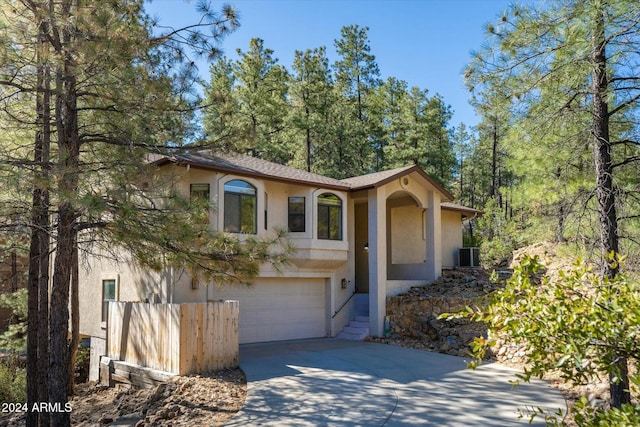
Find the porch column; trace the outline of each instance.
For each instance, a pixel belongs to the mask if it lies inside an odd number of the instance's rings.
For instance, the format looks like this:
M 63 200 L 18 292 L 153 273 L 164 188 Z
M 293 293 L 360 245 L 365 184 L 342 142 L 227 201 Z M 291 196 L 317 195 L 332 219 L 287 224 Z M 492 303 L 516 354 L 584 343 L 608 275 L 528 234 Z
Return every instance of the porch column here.
M 387 268 L 387 244 L 386 195 L 383 189 L 375 188 L 368 191 L 368 208 L 369 284 L 369 309 L 370 335 L 379 337 L 384 335 L 384 318 L 386 314 L 386 290 Z
M 441 218 L 440 195 L 434 191 L 429 191 L 427 198 L 428 203 L 425 220 L 426 224 L 426 253 L 427 275 L 426 280 L 433 281 L 441 276 L 442 266 L 442 253 Z

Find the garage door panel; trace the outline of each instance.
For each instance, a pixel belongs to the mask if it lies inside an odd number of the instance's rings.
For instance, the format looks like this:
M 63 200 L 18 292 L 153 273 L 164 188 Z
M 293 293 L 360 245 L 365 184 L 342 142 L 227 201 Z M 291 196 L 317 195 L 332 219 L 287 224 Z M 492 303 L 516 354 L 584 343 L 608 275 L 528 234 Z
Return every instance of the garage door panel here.
M 214 299 L 239 299 L 240 310 L 239 323 L 239 338 L 241 343 L 261 342 L 294 339 L 321 337 L 327 336 L 326 321 L 326 294 L 325 279 L 256 279 L 252 287 L 225 287 L 214 292 Z

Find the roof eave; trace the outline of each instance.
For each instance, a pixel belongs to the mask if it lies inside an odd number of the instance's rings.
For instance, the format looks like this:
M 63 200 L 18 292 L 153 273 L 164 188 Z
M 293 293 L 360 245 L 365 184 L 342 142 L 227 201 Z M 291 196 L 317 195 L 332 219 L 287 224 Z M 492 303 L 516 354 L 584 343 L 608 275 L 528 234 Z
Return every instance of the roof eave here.
M 416 172 L 420 175 L 438 190 L 442 194 L 447 198 L 443 201 L 451 201 L 454 199 L 453 195 L 438 182 L 418 166 L 415 165 L 410 168 L 404 170 L 392 175 L 374 183 L 363 185 L 364 186 L 351 187 L 352 192 L 376 188 L 383 186 L 405 175 Z
M 292 178 L 279 177 L 252 170 L 244 170 L 240 168 L 226 167 L 218 165 L 210 165 L 195 161 L 183 159 L 171 159 L 166 157 L 153 163 L 160 167 L 170 163 L 180 166 L 187 166 L 203 170 L 223 172 L 246 177 L 267 179 L 273 181 L 285 183 L 291 183 L 340 191 L 349 191 L 350 187 L 346 185 L 342 186 L 328 183 L 315 182 Z

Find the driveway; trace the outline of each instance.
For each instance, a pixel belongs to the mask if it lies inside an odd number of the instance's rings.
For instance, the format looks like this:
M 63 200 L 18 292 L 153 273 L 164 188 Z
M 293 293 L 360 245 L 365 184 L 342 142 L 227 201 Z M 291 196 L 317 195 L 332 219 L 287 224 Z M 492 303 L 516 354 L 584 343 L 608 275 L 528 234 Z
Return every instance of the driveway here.
M 496 364 L 485 364 L 474 371 L 467 369 L 463 358 L 381 344 L 330 339 L 310 340 L 244 345 L 240 349 L 240 366 L 247 376 L 248 386 L 247 398 L 243 408 L 226 426 L 376 426 L 494 426 L 527 425 L 529 421 L 528 410 L 541 407 L 550 412 L 566 408 L 561 394 L 544 382 L 539 381 L 512 387 L 515 371 Z M 532 425 L 544 425 L 543 418 L 538 417 Z M 524 411 L 526 417 L 519 419 L 519 411 Z

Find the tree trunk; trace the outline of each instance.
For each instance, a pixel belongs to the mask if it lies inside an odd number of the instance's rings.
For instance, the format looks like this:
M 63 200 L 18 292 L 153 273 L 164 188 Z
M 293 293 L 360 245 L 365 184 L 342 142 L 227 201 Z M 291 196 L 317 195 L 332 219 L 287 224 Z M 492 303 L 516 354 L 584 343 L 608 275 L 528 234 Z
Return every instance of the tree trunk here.
M 68 380 L 68 365 L 69 297 L 69 286 L 71 275 L 73 252 L 73 227 L 75 213 L 70 203 L 66 202 L 60 205 L 59 215 L 58 232 L 50 306 L 50 325 L 49 338 L 50 342 L 48 398 L 49 403 L 58 404 L 59 408 L 64 408 L 67 402 Z M 70 426 L 70 414 L 65 411 L 51 413 L 51 426 Z
M 38 333 L 39 329 L 38 320 L 38 298 L 40 265 L 39 242 L 39 227 L 37 227 L 37 221 L 39 217 L 37 210 L 40 205 L 40 196 L 41 190 L 34 188 L 33 197 L 32 229 L 31 231 L 29 257 L 27 294 L 28 292 L 27 314 L 28 318 L 27 331 L 27 356 L 26 367 L 27 373 L 26 377 L 27 389 L 27 404 L 30 409 L 38 400 L 38 367 L 39 363 L 38 346 Z M 27 411 L 26 424 L 29 427 L 34 427 L 38 425 L 38 412 Z M 36 149 L 36 158 L 38 155 L 38 149 Z
M 496 195 L 497 189 L 497 177 L 498 169 L 497 164 L 498 132 L 497 128 L 498 126 L 497 119 L 494 119 L 493 133 L 492 150 L 492 182 L 490 190 L 490 197 L 492 198 Z
M 11 285 L 11 292 L 16 292 L 18 289 L 18 282 L 17 259 L 17 255 L 14 249 L 12 251 L 10 255 L 11 281 L 10 279 Z
M 594 159 L 596 178 L 596 194 L 597 198 L 600 235 L 600 246 L 602 262 L 602 275 L 613 279 L 618 272 L 618 266 L 608 262 L 610 254 L 619 254 L 617 223 L 611 154 L 611 145 L 609 135 L 609 111 L 607 101 L 608 87 L 606 45 L 604 26 L 604 12 L 601 7 L 595 14 L 592 54 L 593 70 L 592 74 L 593 122 Z M 611 362 L 618 372 L 610 374 L 610 388 L 611 406 L 619 408 L 622 404 L 630 403 L 630 398 L 627 359 L 623 357 L 619 357 Z
M 310 114 L 308 106 L 305 106 L 306 126 L 306 166 L 307 172 L 311 172 L 311 160 L 312 152 L 311 154 L 312 142 L 310 126 L 310 120 L 309 118 Z
M 69 369 L 68 374 L 68 395 L 70 396 L 74 394 L 75 379 L 75 366 L 79 343 L 79 275 L 77 238 L 73 248 L 72 268 L 71 275 L 71 291 L 70 295 L 71 319 L 71 339 L 69 345 L 69 360 L 68 365 Z
M 49 367 L 48 402 L 59 405 L 60 411 L 51 413 L 51 426 L 70 426 L 70 413 L 65 411 L 67 401 L 68 383 L 68 372 L 69 292 L 76 235 L 75 223 L 77 214 L 73 205 L 73 196 L 77 194 L 79 155 L 80 145 L 77 112 L 77 91 L 73 51 L 59 52 L 64 55 L 62 63 L 56 74 L 57 93 L 56 100 L 56 125 L 59 153 L 57 168 L 58 186 L 62 195 L 68 195 L 68 199 L 60 202 L 58 208 L 57 238 L 50 306 L 49 357 Z M 61 46 L 71 46 L 76 36 L 72 24 L 61 28 L 62 38 Z M 71 16 L 71 2 L 62 4 L 62 16 Z
M 34 140 L 34 163 L 40 166 L 38 176 L 34 181 L 32 204 L 31 230 L 28 273 L 28 284 L 27 365 L 27 404 L 30 409 L 35 403 L 47 401 L 48 367 L 48 319 L 49 219 L 49 191 L 43 183 L 47 182 L 50 171 L 48 167 L 50 146 L 50 74 L 47 61 L 46 35 L 49 26 L 43 21 L 39 27 L 37 54 L 38 65 L 37 70 L 36 121 L 40 127 Z M 27 411 L 26 426 L 48 425 L 48 417 L 43 413 Z

